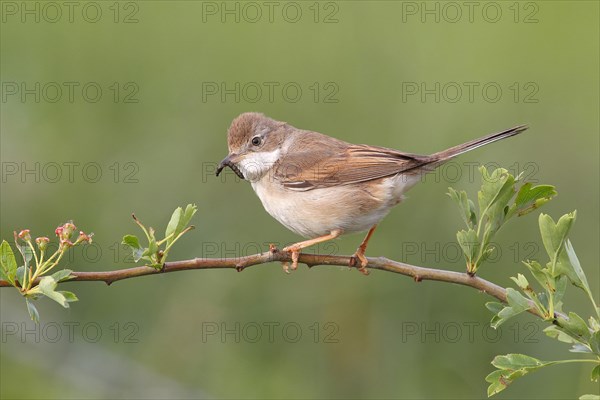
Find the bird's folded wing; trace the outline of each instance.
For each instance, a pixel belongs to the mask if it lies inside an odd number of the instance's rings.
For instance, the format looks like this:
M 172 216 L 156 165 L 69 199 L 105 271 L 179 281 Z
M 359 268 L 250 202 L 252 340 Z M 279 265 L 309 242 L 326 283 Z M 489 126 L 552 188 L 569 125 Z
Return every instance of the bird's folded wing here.
M 303 191 L 341 185 L 345 185 L 368 181 L 394 175 L 398 173 L 411 171 L 432 161 L 430 157 L 396 151 L 391 149 L 364 145 L 349 145 L 342 148 L 337 147 L 333 149 L 321 149 L 317 151 L 296 152 L 295 154 L 288 154 L 279 161 L 275 168 L 274 178 L 288 189 Z

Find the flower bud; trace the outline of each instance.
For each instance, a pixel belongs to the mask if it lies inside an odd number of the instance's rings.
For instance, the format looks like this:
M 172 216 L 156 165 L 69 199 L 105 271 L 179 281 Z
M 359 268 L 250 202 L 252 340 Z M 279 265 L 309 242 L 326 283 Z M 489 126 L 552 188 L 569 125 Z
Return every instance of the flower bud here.
M 67 236 L 66 237 L 66 238 L 70 238 L 72 234 L 76 229 L 76 226 L 70 221 L 63 225 L 63 235 Z
M 55 231 L 55 233 L 59 239 L 63 240 L 67 240 L 71 238 L 72 233 L 76 230 L 76 226 L 71 222 L 73 221 L 69 221 L 61 226 L 57 227 Z
M 40 251 L 45 251 L 46 247 L 47 249 L 47 245 L 49 242 L 49 238 L 45 237 L 39 237 L 35 239 L 35 241 Z
M 84 233 L 83 231 L 80 231 L 79 236 L 76 242 L 76 243 L 83 242 L 92 243 L 92 239 L 93 233 L 88 234 L 90 235 Z
M 20 231 L 18 235 L 18 237 L 27 242 L 31 241 L 30 231 L 29 229 L 25 229 L 21 231 Z
M 73 247 L 74 245 L 70 240 L 66 239 L 61 239 L 60 242 L 59 250 L 63 251 L 68 248 Z

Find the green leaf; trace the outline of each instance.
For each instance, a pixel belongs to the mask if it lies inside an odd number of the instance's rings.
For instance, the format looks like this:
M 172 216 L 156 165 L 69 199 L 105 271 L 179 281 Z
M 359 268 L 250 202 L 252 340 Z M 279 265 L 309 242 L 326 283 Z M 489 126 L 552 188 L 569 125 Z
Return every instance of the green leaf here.
M 50 276 L 57 282 L 61 282 L 69 280 L 74 278 L 74 276 L 70 274 L 74 271 L 68 269 L 64 269 L 55 272 Z
M 57 283 L 53 277 L 51 276 L 45 276 L 40 279 L 39 288 L 42 293 L 44 293 L 54 291 L 57 285 Z
M 21 245 L 17 244 L 17 246 L 23 257 L 25 266 L 29 266 L 29 262 L 33 259 L 33 252 L 31 248 L 27 245 Z
M 140 244 L 139 243 L 139 239 L 134 235 L 125 235 L 123 238 L 122 243 L 132 248 L 137 249 L 141 248 Z
M 579 340 L 587 341 L 591 338 L 591 334 L 584 320 L 577 314 L 573 312 L 569 312 L 568 319 L 560 318 L 560 316 L 557 320 L 561 328 L 568 334 Z
M 197 211 L 197 205 L 188 204 L 184 212 L 180 206 L 174 211 L 168 224 L 165 233 L 165 237 L 169 237 L 167 241 L 167 246 L 174 241 L 183 230 L 187 227 L 193 216 Z M 168 235 L 172 235 L 170 238 Z
M 29 299 L 25 299 L 28 311 L 29 314 L 31 319 L 37 324 L 39 323 L 39 314 L 36 307 L 33 304 Z
M 24 280 L 25 272 L 25 266 L 23 265 L 19 267 L 18 267 L 16 271 L 15 279 L 21 284 L 23 284 Z
M 517 277 L 511 277 L 510 279 L 514 281 L 522 290 L 525 290 L 529 288 L 529 283 L 525 276 L 519 273 L 518 273 Z
M 593 317 L 594 316 L 590 316 L 588 320 L 589 325 L 591 329 L 595 332 L 600 331 L 600 322 Z
M 568 262 L 562 258 L 560 263 L 561 269 L 573 284 L 574 285 L 584 290 L 590 298 L 593 298 L 586 276 L 581 266 L 570 240 L 567 239 L 564 248 L 564 253 Z
M 477 217 L 475 213 L 475 207 L 472 201 L 467 197 L 467 193 L 464 191 L 457 191 L 449 186 L 448 196 L 456 202 L 459 207 L 461 212 L 461 216 L 468 228 L 474 228 L 477 223 Z
M 508 203 L 515 193 L 514 184 L 515 186 L 515 179 L 506 169 L 498 168 L 490 174 L 483 165 L 480 169 L 482 176 L 482 184 L 481 189 L 478 193 L 478 199 L 480 211 L 480 221 L 487 217 L 487 223 L 490 227 L 493 233 L 503 224 L 505 217 Z
M 137 262 L 143 257 L 144 253 L 147 249 L 140 246 L 138 237 L 134 235 L 125 235 L 122 240 L 122 244 L 129 246 L 132 251 L 133 257 L 135 262 Z
M 592 353 L 592 351 L 586 346 L 579 343 L 577 343 L 573 345 L 569 351 L 573 353 Z
M 499 313 L 504 307 L 504 306 L 502 303 L 498 302 L 488 302 L 486 303 L 485 304 L 486 308 L 495 314 Z
M 559 277 L 559 278 L 555 280 L 555 290 L 553 294 L 553 298 L 555 306 L 560 304 L 559 303 L 561 302 L 563 297 L 566 290 L 567 282 L 567 277 L 563 275 Z
M 69 308 L 68 303 L 64 295 L 60 293 L 55 291 L 57 283 L 51 275 L 42 277 L 38 286 L 42 294 L 55 301 L 65 308 Z
M 521 354 L 509 354 L 501 356 L 496 356 L 492 363 L 498 370 L 492 372 L 486 377 L 486 381 L 490 383 L 488 390 L 488 397 L 493 395 L 503 390 L 516 379 L 540 368 L 550 365 L 555 364 L 555 362 L 544 362 L 529 356 Z
M 549 306 L 549 301 L 548 297 L 547 292 L 540 292 L 542 293 L 538 293 L 538 299 L 539 301 L 542 305 L 547 310 Z M 555 310 L 560 312 L 560 310 L 556 309 L 557 307 L 557 305 L 555 305 Z M 543 310 L 538 310 L 541 311 L 545 311 Z
M 507 300 L 509 305 L 516 309 L 523 311 L 527 310 L 530 306 L 528 300 L 517 291 L 511 288 L 507 288 L 506 293 L 507 291 Z
M 570 344 L 578 343 L 577 339 L 573 338 L 558 327 L 554 325 L 549 326 L 543 330 L 546 335 L 552 338 L 554 338 L 562 342 L 567 343 L 572 343 Z
M 600 396 L 599 395 L 591 394 L 586 394 L 579 397 L 579 400 L 600 400 Z
M 69 291 L 59 291 L 57 292 L 64 296 L 67 302 L 74 302 L 79 300 L 75 294 Z
M 509 216 L 516 214 L 519 216 L 523 216 L 540 207 L 558 194 L 553 186 L 549 185 L 540 185 L 532 187 L 532 183 L 525 183 L 519 190 L 515 199 L 515 203 L 510 207 Z
M 186 207 L 184 214 L 183 223 L 184 221 L 184 227 L 187 226 L 197 211 L 197 206 L 194 204 L 188 204 Z
M 142 254 L 144 255 L 142 256 L 151 256 L 157 253 L 158 249 L 158 246 L 156 241 L 153 236 L 152 239 L 148 246 Z
M 457 232 L 457 239 L 460 246 L 467 261 L 467 269 L 471 272 L 475 272 L 476 268 L 477 255 L 479 250 L 479 240 L 477 234 L 472 228 L 467 231 L 463 230 Z
M 545 288 L 548 287 L 549 277 L 551 281 L 555 280 L 547 275 L 547 269 L 543 268 L 539 262 L 532 260 L 523 261 L 523 263 L 529 270 L 534 277 L 541 286 Z
M 600 357 L 600 331 L 595 331 L 592 335 L 592 336 L 589 342 L 591 349 L 596 355 Z
M 502 324 L 511 318 L 529 309 L 530 305 L 528 300 L 516 290 L 511 288 L 507 288 L 507 301 L 509 305 L 503 308 L 497 315 L 493 317 L 491 322 L 491 326 L 496 329 Z
M 511 354 L 496 356 L 491 364 L 499 369 L 508 370 L 510 371 L 525 368 L 537 368 L 545 366 L 545 363 L 535 358 L 522 354 Z
M 0 266 L 1 278 L 7 281 L 14 287 L 17 268 L 16 260 L 13 252 L 10 246 L 6 240 L 3 240 L 0 246 Z
M 475 206 L 472 200 L 468 199 L 469 212 L 470 216 L 470 223 L 473 227 L 477 225 L 477 216 L 475 210 Z
M 169 242 L 177 235 L 176 232 L 182 221 L 183 208 L 179 207 L 173 212 L 173 213 L 165 231 L 165 237 L 170 237 L 168 236 L 172 235 L 170 239 L 166 241 Z
M 594 367 L 591 373 L 591 380 L 595 382 L 598 382 L 600 378 L 600 365 L 598 365 Z
M 504 371 L 500 370 L 495 370 L 486 376 L 485 380 L 491 384 L 488 387 L 487 392 L 488 398 L 498 393 L 506 388 L 512 382 L 506 380 Z
M 140 249 L 132 249 L 133 259 L 134 257 L 134 262 L 138 262 L 139 260 L 144 258 L 143 255 L 147 249 L 148 248 L 142 248 Z
M 495 246 L 489 243 L 490 238 L 486 236 L 484 236 L 484 243 L 487 243 L 485 249 L 481 251 L 479 256 L 476 262 L 477 267 L 478 267 L 484 262 L 493 254 L 496 249 Z
M 564 247 L 567 236 L 574 221 L 576 216 L 576 212 L 563 215 L 556 224 L 553 219 L 547 214 L 540 214 L 539 221 L 539 226 L 544 246 L 551 261 L 550 270 L 554 277 L 557 275 L 556 266 L 559 261 L 559 257 Z

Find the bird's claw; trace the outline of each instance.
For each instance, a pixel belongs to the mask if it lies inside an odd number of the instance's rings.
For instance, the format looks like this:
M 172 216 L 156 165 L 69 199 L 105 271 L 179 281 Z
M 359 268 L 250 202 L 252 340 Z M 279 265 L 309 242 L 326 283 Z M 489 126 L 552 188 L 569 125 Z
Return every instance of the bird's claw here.
M 298 262 L 300 253 L 300 249 L 296 247 L 290 246 L 289 247 L 285 247 L 282 251 L 291 253 L 291 258 L 292 262 L 290 268 L 288 262 L 283 263 L 284 265 L 284 271 L 289 274 L 289 270 L 295 271 L 298 267 Z
M 367 270 L 368 261 L 363 252 L 358 251 L 352 256 L 351 257 L 350 262 L 350 266 L 352 266 L 357 267 L 360 272 L 364 275 L 366 276 L 370 273 L 368 269 Z M 358 266 L 358 261 L 360 261 L 360 266 Z

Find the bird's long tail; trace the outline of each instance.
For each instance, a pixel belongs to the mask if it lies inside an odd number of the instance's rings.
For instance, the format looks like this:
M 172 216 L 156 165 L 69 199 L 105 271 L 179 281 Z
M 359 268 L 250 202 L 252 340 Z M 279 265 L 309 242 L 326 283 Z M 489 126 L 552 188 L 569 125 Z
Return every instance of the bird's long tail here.
M 480 147 L 506 138 L 520 134 L 528 128 L 526 125 L 520 125 L 501 132 L 495 133 L 464 143 L 430 155 L 431 161 L 435 164 L 439 164 L 454 157 Z

